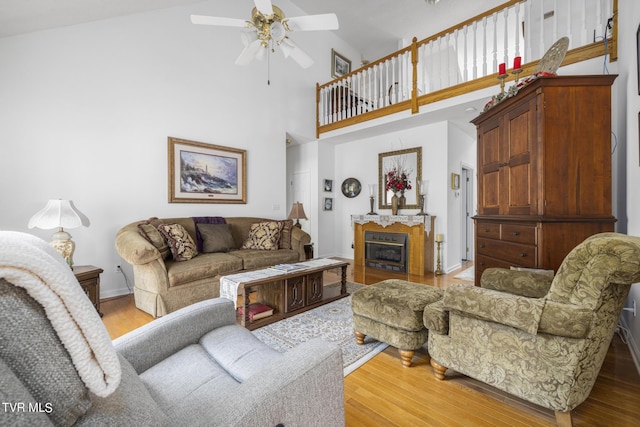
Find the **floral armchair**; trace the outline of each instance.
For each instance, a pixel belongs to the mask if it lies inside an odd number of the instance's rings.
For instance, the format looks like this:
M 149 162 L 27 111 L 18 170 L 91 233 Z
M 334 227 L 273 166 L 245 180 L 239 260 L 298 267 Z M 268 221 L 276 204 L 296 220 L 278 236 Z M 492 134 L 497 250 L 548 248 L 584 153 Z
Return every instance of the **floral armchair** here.
M 455 284 L 447 288 L 442 300 L 426 307 L 423 321 L 429 331 L 428 346 L 435 377 L 443 381 L 446 370 L 450 368 L 531 402 L 553 410 L 558 425 L 571 425 L 571 411 L 588 397 L 595 382 L 606 354 L 631 285 L 640 281 L 640 238 L 616 233 L 602 233 L 588 238 L 569 253 L 553 278 L 536 273 L 501 269 L 487 269 L 481 279 L 481 287 Z

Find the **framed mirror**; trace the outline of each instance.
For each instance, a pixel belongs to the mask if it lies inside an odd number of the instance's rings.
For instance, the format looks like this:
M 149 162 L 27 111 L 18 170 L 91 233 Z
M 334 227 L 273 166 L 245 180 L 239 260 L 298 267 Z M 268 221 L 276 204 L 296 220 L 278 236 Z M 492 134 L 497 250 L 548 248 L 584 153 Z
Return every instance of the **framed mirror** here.
M 379 209 L 391 209 L 391 199 L 393 195 L 393 191 L 386 189 L 389 173 L 395 170 L 397 172 L 404 172 L 411 187 L 411 189 L 405 191 L 404 195 L 407 201 L 399 208 L 404 209 L 420 209 L 418 202 L 419 198 L 418 190 L 418 183 L 422 178 L 421 167 L 422 169 L 422 147 L 417 147 L 408 149 L 382 153 L 379 154 L 379 186 L 378 205 Z

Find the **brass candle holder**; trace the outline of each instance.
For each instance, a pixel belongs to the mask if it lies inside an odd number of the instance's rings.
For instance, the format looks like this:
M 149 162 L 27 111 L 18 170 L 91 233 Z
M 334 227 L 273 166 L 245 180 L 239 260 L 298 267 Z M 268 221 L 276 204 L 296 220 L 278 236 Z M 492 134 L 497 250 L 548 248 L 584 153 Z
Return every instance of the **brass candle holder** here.
M 500 80 L 500 97 L 502 98 L 504 95 L 505 80 L 508 78 L 508 74 L 506 73 L 504 74 L 500 74 L 496 77 Z
M 517 69 L 513 69 L 511 72 L 515 77 L 515 84 L 517 85 L 519 80 L 519 76 L 523 71 L 522 67 Z
M 441 267 L 441 246 L 443 242 L 443 235 L 441 234 L 436 234 L 435 239 L 435 240 L 437 247 L 437 264 L 435 273 L 436 275 L 440 275 L 444 274 L 444 273 Z

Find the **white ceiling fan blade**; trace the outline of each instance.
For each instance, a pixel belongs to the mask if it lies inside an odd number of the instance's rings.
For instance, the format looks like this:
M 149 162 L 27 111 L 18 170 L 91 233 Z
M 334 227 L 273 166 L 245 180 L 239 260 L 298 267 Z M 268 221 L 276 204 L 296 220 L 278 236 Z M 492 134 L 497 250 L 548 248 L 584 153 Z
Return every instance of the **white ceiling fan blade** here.
M 273 9 L 271 0 L 254 0 L 255 5 L 257 10 L 264 15 L 268 16 L 273 14 Z
M 247 46 L 242 52 L 235 62 L 236 65 L 248 65 L 254 58 L 258 52 L 262 47 L 261 40 L 257 39 Z
M 339 27 L 337 16 L 333 13 L 327 14 L 313 15 L 294 17 L 286 19 L 286 23 L 291 31 L 304 31 L 327 30 L 337 30 Z
M 286 59 L 290 57 L 296 62 L 304 69 L 308 68 L 315 62 L 309 56 L 292 41 L 288 38 L 285 38 L 281 44 L 280 47 Z
M 247 27 L 249 23 L 245 20 L 233 18 L 217 17 L 198 15 L 191 15 L 191 21 L 193 24 L 204 25 L 224 26 L 233 27 Z

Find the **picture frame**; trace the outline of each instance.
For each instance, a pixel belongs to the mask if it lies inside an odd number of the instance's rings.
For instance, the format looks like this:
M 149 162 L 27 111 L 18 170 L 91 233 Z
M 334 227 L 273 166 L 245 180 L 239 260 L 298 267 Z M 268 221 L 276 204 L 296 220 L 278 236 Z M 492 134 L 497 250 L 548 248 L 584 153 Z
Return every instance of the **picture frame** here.
M 331 74 L 334 79 L 337 79 L 346 75 L 351 72 L 351 61 L 344 56 L 332 49 L 332 69 L 331 67 L 332 74 Z
M 333 190 L 333 180 L 328 179 L 324 179 L 324 191 L 327 192 L 332 192 Z
M 168 137 L 168 183 L 169 203 L 229 203 L 246 204 L 246 150 L 187 140 L 173 137 Z
M 458 190 L 460 187 L 460 175 L 455 173 L 452 173 L 451 176 L 451 188 L 454 190 Z
M 332 211 L 333 209 L 333 198 L 324 198 L 323 206 L 323 210 L 326 211 Z
M 394 193 L 390 190 L 386 192 L 386 172 L 396 165 L 400 165 L 409 172 L 408 177 L 411 184 L 411 190 L 405 192 L 405 204 L 399 207 L 402 209 L 420 209 L 418 187 L 418 182 L 422 180 L 422 146 L 413 148 L 382 153 L 379 153 L 378 166 L 379 172 L 378 193 L 378 205 L 379 209 L 391 209 L 391 199 Z

